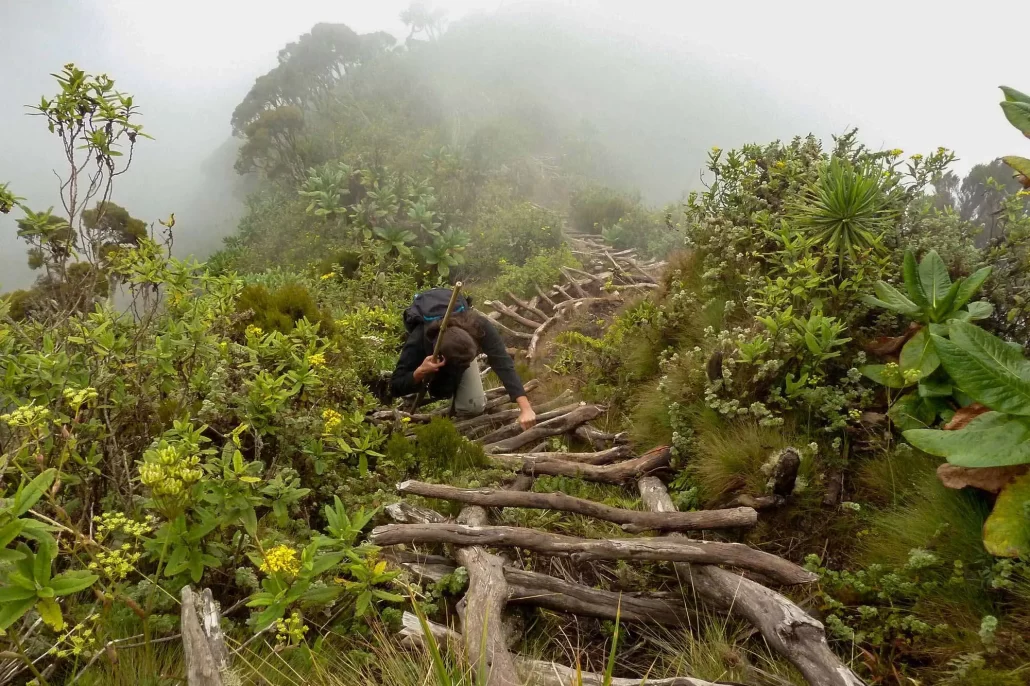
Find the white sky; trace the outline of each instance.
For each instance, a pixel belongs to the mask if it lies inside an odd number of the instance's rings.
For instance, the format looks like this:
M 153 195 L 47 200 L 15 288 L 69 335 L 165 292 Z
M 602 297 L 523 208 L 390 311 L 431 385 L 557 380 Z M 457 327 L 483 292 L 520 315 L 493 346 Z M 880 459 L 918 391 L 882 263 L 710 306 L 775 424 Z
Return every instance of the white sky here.
M 1030 90 L 1027 46 L 1030 6 L 1026 1 L 1002 0 L 991 3 L 865 0 L 861 2 L 791 0 L 763 1 L 552 0 L 540 3 L 588 10 L 592 23 L 665 49 L 684 52 L 744 76 L 798 113 L 796 133 L 839 131 L 859 125 L 862 140 L 871 146 L 924 152 L 942 145 L 958 151 L 961 169 L 1004 154 L 1027 153 L 1030 144 L 1001 117 L 999 84 Z M 54 90 L 47 75 L 69 60 L 92 72 L 106 71 L 143 106 L 145 125 L 159 140 L 124 181 L 136 194 L 149 197 L 143 215 L 152 220 L 174 210 L 158 201 L 169 177 L 188 177 L 198 160 L 226 140 L 230 113 L 256 77 L 273 65 L 278 50 L 320 21 L 345 23 L 359 32 L 382 30 L 404 35 L 398 16 L 409 0 L 0 0 L 0 182 L 9 180 L 37 207 L 56 202 L 45 190 L 54 180 L 50 170 L 59 164 L 55 143 L 37 121 L 21 115 L 23 106 Z M 24 262 L 22 246 L 12 246 L 13 220 L 0 217 L 0 281 L 12 286 L 8 270 Z M 471 12 L 519 4 L 515 0 L 437 0 L 452 20 Z M 713 140 L 704 146 L 739 143 Z M 738 103 L 745 113 L 750 103 Z

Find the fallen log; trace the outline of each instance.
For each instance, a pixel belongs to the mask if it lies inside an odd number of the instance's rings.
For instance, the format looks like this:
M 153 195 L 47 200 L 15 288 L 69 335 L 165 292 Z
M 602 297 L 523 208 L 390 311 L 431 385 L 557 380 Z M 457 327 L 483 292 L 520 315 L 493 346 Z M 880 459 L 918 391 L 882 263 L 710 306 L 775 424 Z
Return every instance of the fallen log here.
M 569 283 L 580 298 L 585 298 L 589 295 L 581 286 L 580 282 L 569 273 L 565 267 L 560 268 L 561 273 L 565 276 Z
M 530 319 L 522 315 L 510 308 L 501 301 L 487 301 L 484 303 L 512 319 L 532 329 L 539 327 L 543 322 Z
M 501 459 L 512 458 L 524 460 L 553 461 L 557 460 L 592 465 L 604 465 L 632 456 L 632 448 L 628 445 L 618 445 L 608 449 L 595 452 L 536 452 L 505 454 L 494 454 L 493 458 Z
M 478 440 L 485 444 L 495 443 L 521 433 L 523 431 L 518 422 L 508 426 L 504 426 L 493 431 Z M 539 425 L 548 421 L 555 420 L 569 414 L 583 406 L 582 403 L 575 403 L 566 406 L 537 414 L 536 418 Z
M 536 572 L 504 566 L 504 574 L 509 590 L 508 602 L 614 621 L 618 615 L 622 621 L 628 621 L 676 626 L 690 625 L 692 616 L 679 598 L 666 599 L 604 591 Z M 382 555 L 383 559 L 406 570 L 421 580 L 436 582 L 455 571 L 457 567 L 454 561 L 441 556 L 426 556 L 388 549 Z
M 571 431 L 576 427 L 601 415 L 602 409 L 596 405 L 583 405 L 574 411 L 562 416 L 538 424 L 534 427 L 515 436 L 484 446 L 484 450 L 488 453 L 495 452 L 501 453 L 514 451 L 521 447 L 539 440 Z
M 707 604 L 721 611 L 744 618 L 758 630 L 772 649 L 792 663 L 812 686 L 864 686 L 864 682 L 829 649 L 822 623 L 813 618 L 784 596 L 740 575 L 714 566 L 677 564 L 676 569 L 683 580 L 689 580 L 695 593 Z M 677 510 L 663 483 L 654 477 L 645 477 L 638 482 L 641 498 L 653 512 L 669 512 Z
M 628 442 L 628 436 L 624 431 L 616 434 L 604 432 L 587 425 L 581 425 L 575 429 L 574 435 L 588 443 L 596 450 L 601 450 L 612 444 L 624 444 Z
M 488 686 L 522 686 L 512 656 L 508 650 L 502 616 L 508 594 L 508 588 L 504 578 L 503 561 L 498 556 L 488 553 L 483 547 L 473 544 L 468 547 L 461 547 L 455 553 L 458 562 L 467 569 L 469 582 L 463 601 L 461 616 L 466 652 L 473 664 L 478 677 L 478 683 L 484 683 Z M 487 522 L 487 513 L 482 507 L 466 507 L 458 518 L 466 528 L 475 528 Z M 441 525 L 402 525 L 388 525 L 412 527 Z
M 549 318 L 542 324 L 536 328 L 530 338 L 530 342 L 526 352 L 527 359 L 532 360 L 535 356 L 541 339 L 548 329 L 558 322 L 561 318 L 564 311 L 558 308 L 565 302 L 572 302 L 567 300 L 559 304 L 555 309 L 556 314 Z
M 545 293 L 538 283 L 534 282 L 534 288 L 540 297 L 553 309 L 556 305 L 555 301 Z
M 520 339 L 531 339 L 533 334 L 525 332 L 518 331 L 507 326 L 498 320 L 494 320 L 493 324 L 503 332 Z
M 531 475 L 569 476 L 597 482 L 619 484 L 638 478 L 668 465 L 670 454 L 669 448 L 661 448 L 649 452 L 639 457 L 612 464 L 596 465 L 570 462 L 560 459 L 534 458 L 527 454 L 494 454 L 490 456 L 491 461 L 503 467 L 517 469 Z
M 545 320 L 549 317 L 545 313 L 529 302 L 523 301 L 511 292 L 509 291 L 506 293 L 510 299 L 523 309 L 529 312 L 540 319 L 541 322 Z
M 753 526 L 757 521 L 757 512 L 749 508 L 692 512 L 657 513 L 637 511 L 614 507 L 558 492 L 547 493 L 521 492 L 486 488 L 466 489 L 445 485 L 410 480 L 399 483 L 396 488 L 399 493 L 446 500 L 487 507 L 511 507 L 554 510 L 579 514 L 622 525 L 623 529 L 633 532 L 652 530 L 672 530 L 681 531 L 744 527 Z
M 443 524 L 389 524 L 373 529 L 370 539 L 375 545 L 420 544 L 432 543 L 471 546 L 517 547 L 548 555 L 568 556 L 579 562 L 598 560 L 643 560 L 725 565 L 756 571 L 784 585 L 794 585 L 815 582 L 818 577 L 789 561 L 743 544 L 718 542 L 664 536 L 649 538 L 591 539 L 550 533 L 522 527 Z
M 385 507 L 385 511 L 395 522 L 402 523 L 441 523 L 448 520 L 441 514 L 429 508 L 422 507 L 401 501 L 397 503 L 393 503 Z

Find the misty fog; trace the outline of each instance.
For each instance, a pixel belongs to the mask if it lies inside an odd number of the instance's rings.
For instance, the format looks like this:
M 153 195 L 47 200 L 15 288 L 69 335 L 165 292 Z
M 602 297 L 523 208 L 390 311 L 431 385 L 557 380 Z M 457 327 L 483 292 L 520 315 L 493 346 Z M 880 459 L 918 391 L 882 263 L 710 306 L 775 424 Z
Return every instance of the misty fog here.
M 1019 24 L 930 3 L 867 3 L 853 13 L 824 3 L 627 3 L 593 0 L 524 4 L 498 1 L 451 0 L 434 5 L 446 11 L 450 30 L 466 40 L 448 43 L 423 67 L 438 98 L 454 110 L 490 110 L 483 88 L 499 80 L 545 104 L 550 116 L 594 132 L 609 152 L 610 182 L 638 190 L 649 203 L 669 202 L 699 184 L 699 171 L 707 149 L 814 133 L 822 138 L 858 125 L 868 143 L 917 151 L 944 145 L 959 152 L 961 170 L 1009 151 L 1019 137 L 998 118 L 998 83 L 1020 84 Z M 107 72 L 139 104 L 145 129 L 156 139 L 139 144 L 131 172 L 118 179 L 113 200 L 149 223 L 176 213 L 176 254 L 204 256 L 232 231 L 241 214 L 249 183 L 232 169 L 236 147 L 229 125 L 230 115 L 256 78 L 275 64 L 277 51 L 320 21 L 344 23 L 360 32 L 386 30 L 403 42 L 405 29 L 398 18 L 406 0 L 362 4 L 323 1 L 138 3 L 127 0 L 5 0 L 0 6 L 0 179 L 37 210 L 57 203 L 55 169 L 61 170 L 60 146 L 23 107 L 56 90 L 50 74 L 69 61 L 93 73 Z M 0 217 L 0 286 L 5 290 L 30 284 L 32 277 L 11 215 Z M 1004 2 L 991 16 L 1018 16 L 1020 4 Z

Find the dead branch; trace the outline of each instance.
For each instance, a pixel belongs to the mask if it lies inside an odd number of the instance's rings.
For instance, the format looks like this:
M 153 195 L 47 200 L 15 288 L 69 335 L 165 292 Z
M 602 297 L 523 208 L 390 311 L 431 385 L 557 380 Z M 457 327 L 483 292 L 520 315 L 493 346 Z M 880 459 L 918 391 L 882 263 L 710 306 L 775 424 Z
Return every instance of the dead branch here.
M 511 425 L 502 427 L 488 434 L 479 440 L 485 444 L 494 443 L 509 438 L 523 431 L 518 422 Z M 581 407 L 582 403 L 575 403 L 569 405 L 545 412 L 537 414 L 537 423 L 544 423 L 564 416 L 572 412 Z
M 535 316 L 541 321 L 545 321 L 549 316 L 529 302 L 523 301 L 511 292 L 507 291 L 506 293 L 510 299 L 523 309 L 529 312 Z
M 522 315 L 510 308 L 501 301 L 487 301 L 484 303 L 512 319 L 534 330 L 541 325 L 543 321 L 537 321 L 526 317 Z

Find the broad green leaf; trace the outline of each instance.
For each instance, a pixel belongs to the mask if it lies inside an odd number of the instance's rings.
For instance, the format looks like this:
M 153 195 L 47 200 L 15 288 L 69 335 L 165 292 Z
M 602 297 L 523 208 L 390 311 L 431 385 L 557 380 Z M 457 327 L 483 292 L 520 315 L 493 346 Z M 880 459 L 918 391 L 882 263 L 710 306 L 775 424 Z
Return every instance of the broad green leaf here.
M 5 630 L 24 615 L 30 609 L 36 604 L 36 597 L 34 593 L 31 598 L 5 603 L 0 603 L 0 630 Z
M 903 347 L 900 356 L 899 363 L 902 371 L 913 370 L 919 370 L 920 379 L 927 377 L 935 371 L 940 365 L 940 360 L 935 351 L 933 340 L 925 327 L 917 332 Z
M 1004 102 L 1000 104 L 1003 112 L 1010 123 L 1025 135 L 1030 136 L 1030 103 L 1024 102 Z
M 963 321 L 972 321 L 985 319 L 991 316 L 994 310 L 993 305 L 987 301 L 976 301 L 968 304 L 966 311 L 968 315 Z
M 957 387 L 991 410 L 1024 416 L 1030 415 L 1030 362 L 1011 346 L 999 338 L 974 325 L 958 321 L 952 321 L 950 339 L 932 336 L 940 360 Z
M 1030 159 L 1017 156 L 1007 156 L 1002 158 L 1003 161 L 1017 173 L 1030 178 Z
M 98 576 L 85 570 L 77 570 L 60 573 L 51 580 L 50 585 L 54 592 L 58 596 L 64 596 L 79 592 L 90 587 L 98 580 Z
M 1030 420 L 997 412 L 988 412 L 975 418 L 963 429 L 955 431 L 924 429 L 906 430 L 903 435 L 912 445 L 926 453 L 946 458 L 949 463 L 966 467 L 995 467 L 1016 465 L 1030 462 Z
M 961 280 L 952 283 L 945 295 L 938 303 L 933 313 L 933 318 L 939 321 L 948 319 L 955 311 L 954 303 L 962 284 Z
M 924 429 L 932 425 L 937 415 L 937 408 L 934 403 L 915 392 L 911 392 L 898 399 L 891 407 L 888 412 L 888 416 L 898 429 L 904 431 L 915 429 Z
M 0 606 L 4 605 L 11 602 L 15 602 L 31 598 L 35 599 L 36 595 L 35 590 L 28 589 L 18 586 L 5 586 L 0 588 Z
M 1024 474 L 1011 482 L 999 493 L 993 510 L 984 525 L 983 532 L 984 546 L 990 554 L 1001 557 L 1030 559 L 1030 474 Z
M 0 548 L 6 548 L 21 532 L 24 526 L 23 520 L 19 519 L 15 519 L 4 526 L 0 528 Z
M 918 266 L 914 254 L 911 250 L 906 250 L 904 257 L 903 268 L 903 278 L 905 286 L 909 296 L 914 303 L 921 308 L 927 307 L 927 299 L 920 283 L 918 271 Z
M 35 504 L 50 487 L 55 479 L 57 474 L 56 469 L 52 468 L 41 473 L 23 488 L 19 490 L 14 499 L 13 508 L 13 516 L 19 517 L 32 508 Z
M 36 606 L 43 621 L 55 631 L 60 631 L 64 628 L 65 624 L 60 606 L 53 598 L 40 598 Z
M 1013 88 L 1005 86 L 1000 86 L 1000 89 L 1003 91 L 1006 101 L 1030 103 L 1030 95 L 1025 94 Z
M 865 365 L 859 370 L 868 378 L 879 384 L 887 386 L 891 388 L 904 388 L 905 386 L 903 379 L 899 378 L 888 377 L 885 373 L 885 365 L 879 364 L 875 365 Z
M 959 309 L 968 303 L 979 290 L 990 275 L 992 271 L 992 267 L 985 267 L 978 270 L 968 277 L 962 280 L 957 296 L 953 305 L 954 309 Z
M 36 583 L 41 586 L 48 586 L 51 579 L 51 574 L 52 564 L 55 554 L 53 546 L 48 542 L 40 542 L 34 561 L 33 578 Z
M 867 296 L 862 300 L 871 305 L 914 317 L 920 314 L 922 309 L 892 286 L 880 280 L 873 286 L 878 298 Z
M 949 379 L 945 378 L 941 379 L 934 378 L 921 380 L 918 386 L 918 392 L 921 398 L 944 398 L 951 397 L 953 393 L 953 387 Z
M 329 603 L 336 599 L 343 592 L 343 588 L 337 584 L 330 586 L 318 586 L 307 589 L 301 599 L 302 603 L 313 605 L 324 605 Z
M 935 250 L 931 250 L 923 258 L 919 265 L 919 276 L 922 289 L 926 296 L 930 308 L 936 313 L 952 285 L 951 279 L 946 266 L 942 259 Z

